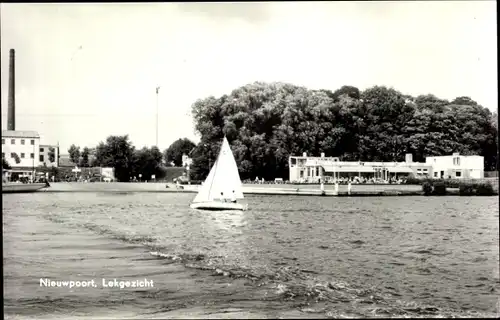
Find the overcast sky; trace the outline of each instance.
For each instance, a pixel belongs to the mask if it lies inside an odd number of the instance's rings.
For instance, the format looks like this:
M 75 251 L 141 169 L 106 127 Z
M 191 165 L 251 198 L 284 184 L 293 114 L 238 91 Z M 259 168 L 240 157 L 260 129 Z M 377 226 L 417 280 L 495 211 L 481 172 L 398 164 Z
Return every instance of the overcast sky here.
M 178 138 L 187 137 L 197 142 L 190 113 L 191 104 L 197 99 L 225 94 L 242 85 L 256 81 L 284 81 L 310 88 L 335 90 L 343 85 L 354 85 L 362 90 L 374 85 L 391 86 L 404 93 L 414 95 L 432 93 L 442 98 L 452 99 L 458 96 L 469 96 L 491 110 L 497 110 L 497 50 L 495 1 L 460 1 L 386 2 L 324 2 L 290 3 L 282 2 L 221 4 L 180 3 L 108 4 L 1 4 L 1 60 L 2 128 L 6 130 L 9 48 L 16 49 L 16 130 L 38 130 L 44 144 L 60 143 L 63 154 L 71 144 L 93 147 L 109 135 L 128 134 L 136 147 L 155 145 L 156 101 L 155 87 L 160 85 L 159 104 L 159 145 L 162 150 Z

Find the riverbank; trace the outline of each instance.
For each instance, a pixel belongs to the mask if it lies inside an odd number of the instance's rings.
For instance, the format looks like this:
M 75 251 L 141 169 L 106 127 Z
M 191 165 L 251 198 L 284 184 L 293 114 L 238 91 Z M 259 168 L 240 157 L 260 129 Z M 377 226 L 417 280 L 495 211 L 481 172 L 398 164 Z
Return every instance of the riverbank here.
M 417 185 L 352 185 L 351 193 L 349 194 L 346 185 L 340 185 L 338 195 L 335 195 L 333 186 L 329 185 L 324 187 L 324 192 L 322 192 L 319 185 L 265 185 L 243 184 L 243 190 L 244 194 L 268 195 L 287 195 L 310 196 L 354 196 L 358 197 L 363 196 L 419 196 L 423 195 L 422 187 Z M 174 184 L 156 183 L 72 183 L 59 182 L 61 183 L 51 183 L 51 187 L 38 191 L 41 192 L 150 192 L 173 193 L 197 193 L 200 185 L 183 185 L 181 189 L 177 189 Z M 449 189 L 447 191 L 449 195 L 458 195 L 458 189 Z

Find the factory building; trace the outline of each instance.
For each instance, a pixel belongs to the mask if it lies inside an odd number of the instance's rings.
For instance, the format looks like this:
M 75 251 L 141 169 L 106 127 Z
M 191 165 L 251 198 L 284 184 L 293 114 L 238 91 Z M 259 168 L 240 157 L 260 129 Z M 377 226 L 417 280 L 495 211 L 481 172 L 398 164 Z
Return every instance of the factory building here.
M 59 147 L 50 145 L 41 145 L 39 133 L 35 131 L 23 130 L 16 130 L 15 113 L 15 51 L 11 48 L 10 53 L 8 103 L 7 130 L 2 130 L 2 157 L 9 165 L 12 169 L 6 171 L 4 175 L 8 178 L 14 176 L 25 176 L 33 178 L 36 172 L 36 168 L 40 166 L 58 166 L 58 159 Z M 55 153 L 55 157 L 54 161 L 50 161 L 49 153 L 52 149 Z

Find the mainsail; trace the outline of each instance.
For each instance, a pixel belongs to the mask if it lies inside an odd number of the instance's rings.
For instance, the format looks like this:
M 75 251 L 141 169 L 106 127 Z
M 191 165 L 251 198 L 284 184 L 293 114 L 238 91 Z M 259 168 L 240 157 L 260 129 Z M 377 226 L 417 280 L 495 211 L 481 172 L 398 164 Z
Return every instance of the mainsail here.
M 234 190 L 236 199 L 242 199 L 244 198 L 242 190 L 242 186 L 236 162 L 226 137 L 225 136 L 218 156 L 216 161 L 211 169 L 209 174 L 201 187 L 199 192 L 193 201 L 193 203 L 206 202 L 221 198 L 221 192 L 224 198 L 231 198 Z

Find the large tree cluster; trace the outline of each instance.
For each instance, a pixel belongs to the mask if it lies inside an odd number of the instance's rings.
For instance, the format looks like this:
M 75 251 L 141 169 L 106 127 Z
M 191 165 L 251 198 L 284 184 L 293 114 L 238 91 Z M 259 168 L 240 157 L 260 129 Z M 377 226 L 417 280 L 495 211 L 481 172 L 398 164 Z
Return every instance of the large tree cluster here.
M 485 170 L 496 170 L 498 137 L 496 115 L 467 97 L 459 97 L 450 102 L 431 95 L 413 97 L 387 87 L 377 86 L 361 91 L 351 86 L 345 86 L 333 92 L 328 90 L 312 90 L 285 83 L 268 83 L 256 82 L 236 89 L 229 94 L 218 97 L 209 97 L 195 102 L 192 107 L 195 127 L 201 138 L 193 153 L 193 179 L 204 179 L 208 172 L 210 163 L 214 162 L 224 134 L 228 138 L 239 168 L 240 176 L 244 179 L 252 179 L 256 176 L 272 179 L 276 177 L 288 177 L 288 157 L 306 152 L 310 155 L 336 156 L 344 160 L 383 161 L 403 161 L 405 153 L 412 153 L 415 161 L 425 161 L 426 156 L 448 155 L 454 152 L 483 155 L 485 159 Z

